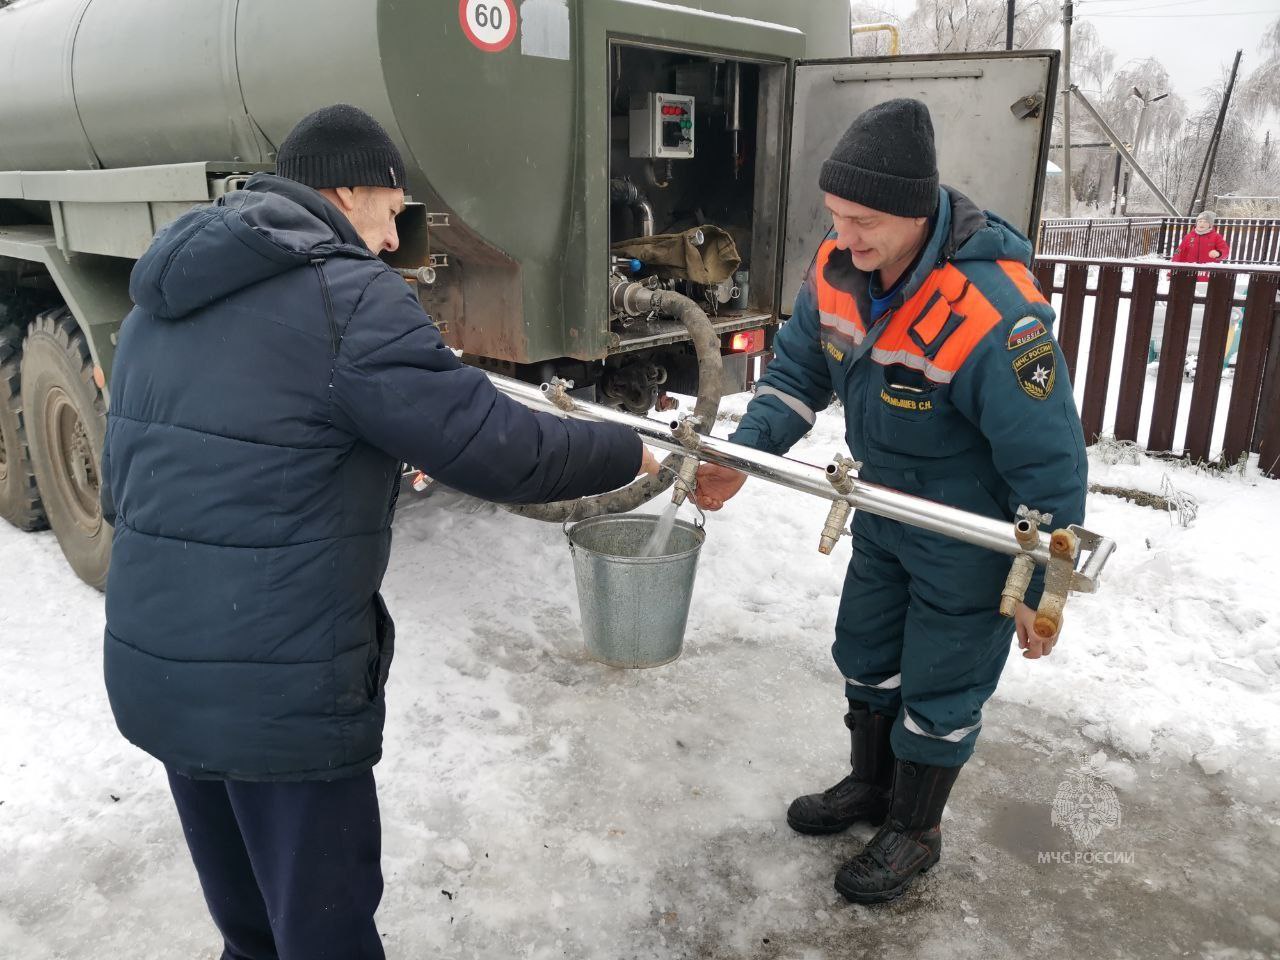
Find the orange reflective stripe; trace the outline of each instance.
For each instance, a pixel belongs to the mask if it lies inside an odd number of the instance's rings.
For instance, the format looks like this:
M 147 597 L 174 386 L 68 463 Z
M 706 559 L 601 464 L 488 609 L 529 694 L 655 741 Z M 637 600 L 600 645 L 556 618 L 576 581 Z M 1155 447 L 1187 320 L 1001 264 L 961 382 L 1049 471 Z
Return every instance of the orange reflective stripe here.
M 952 303 L 952 309 L 965 320 L 960 327 L 949 337 L 936 356 L 934 362 L 945 369 L 958 371 L 970 354 L 987 334 L 1003 320 L 1001 315 L 974 284 L 970 283 L 956 267 L 948 263 L 943 270 L 954 274 L 960 281 L 964 292 L 960 299 Z M 948 278 L 949 285 L 956 282 L 955 278 Z
M 885 352 L 893 352 L 905 349 L 916 353 L 920 352 L 909 336 L 912 325 L 937 288 L 937 271 L 934 271 L 914 295 L 895 311 L 877 342 L 877 350 Z M 945 299 L 938 301 L 945 307 Z
M 1033 276 L 1025 264 L 1018 261 L 1003 260 L 997 262 L 1003 271 L 1015 285 L 1025 299 L 1033 303 L 1046 303 L 1047 301 L 1037 286 Z
M 918 336 L 926 343 L 930 343 L 939 335 L 952 312 L 949 304 L 944 298 L 939 298 L 929 310 L 913 328 Z
M 828 239 L 820 246 L 816 260 L 816 287 L 820 325 L 858 344 L 865 338 L 866 329 L 852 294 L 836 289 L 827 282 L 824 275 L 825 264 L 836 248 L 836 240 Z
M 1000 314 L 960 270 L 949 263 L 934 272 L 917 293 L 897 311 L 872 351 L 872 358 L 883 365 L 900 364 L 920 371 L 937 383 L 949 383 L 976 346 L 1002 319 Z M 947 339 L 933 358 L 929 358 L 909 334 L 914 325 L 918 335 L 927 343 L 937 336 L 953 311 L 962 318 L 962 323 Z M 936 289 L 942 297 L 919 323 L 915 323 Z

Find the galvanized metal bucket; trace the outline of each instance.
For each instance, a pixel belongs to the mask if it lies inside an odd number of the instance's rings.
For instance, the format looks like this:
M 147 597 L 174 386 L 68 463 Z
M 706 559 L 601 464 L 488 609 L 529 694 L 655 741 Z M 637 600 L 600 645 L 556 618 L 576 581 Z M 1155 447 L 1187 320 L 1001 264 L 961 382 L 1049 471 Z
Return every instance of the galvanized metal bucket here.
M 653 557 L 641 556 L 660 519 L 654 515 L 597 516 L 565 528 L 574 562 L 586 651 L 591 658 L 615 667 L 638 668 L 659 666 L 677 659 L 682 649 L 699 554 L 706 535 L 701 526 L 676 519 L 664 555 Z

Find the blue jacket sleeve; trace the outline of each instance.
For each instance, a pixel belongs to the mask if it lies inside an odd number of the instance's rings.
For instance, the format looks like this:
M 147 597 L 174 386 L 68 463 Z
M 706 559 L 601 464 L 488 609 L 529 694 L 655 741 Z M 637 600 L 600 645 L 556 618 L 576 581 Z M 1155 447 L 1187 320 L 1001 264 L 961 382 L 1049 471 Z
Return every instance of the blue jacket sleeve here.
M 1083 433 L 1064 357 L 1050 332 L 1012 351 L 1006 348 L 1009 332 L 1020 316 L 997 325 L 976 347 L 953 381 L 951 399 L 961 413 L 977 426 L 990 445 L 994 467 L 1009 488 L 1007 511 L 1012 517 L 1020 505 L 1053 514 L 1052 530 L 1084 522 L 1088 464 Z M 1038 568 L 1025 602 L 1036 607 L 1043 590 L 1043 568 Z M 1019 371 L 1030 385 L 1024 387 Z
M 404 282 L 388 271 L 369 285 L 347 324 L 333 375 L 332 398 L 335 425 L 455 489 L 493 502 L 536 503 L 578 498 L 617 489 L 635 478 L 641 464 L 642 444 L 633 430 L 615 425 L 593 424 L 533 411 L 499 393 L 481 370 L 462 364 L 446 345 Z
M 819 335 L 819 317 L 815 284 L 810 274 L 797 298 L 792 316 L 778 331 L 774 344 L 774 357 L 756 388 L 756 393 L 731 441 L 773 454 L 784 454 L 812 428 L 818 412 L 828 407 L 832 394 L 831 377 Z

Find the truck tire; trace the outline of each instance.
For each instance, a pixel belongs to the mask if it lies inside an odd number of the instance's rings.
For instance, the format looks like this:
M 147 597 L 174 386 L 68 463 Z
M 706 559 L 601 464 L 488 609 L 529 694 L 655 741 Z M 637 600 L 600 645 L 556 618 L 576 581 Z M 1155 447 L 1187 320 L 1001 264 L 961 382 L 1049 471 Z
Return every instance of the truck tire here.
M 24 531 L 43 529 L 47 526 L 28 446 L 20 385 L 20 366 L 22 346 L 22 330 L 16 325 L 7 323 L 8 317 L 0 313 L 0 517 Z
M 94 382 L 93 365 L 87 342 L 66 306 L 41 312 L 31 323 L 25 343 L 21 368 L 21 391 L 26 405 L 29 448 L 45 512 L 62 550 L 72 569 L 84 582 L 101 591 L 105 585 L 109 561 L 112 531 L 102 516 L 99 499 L 102 455 L 106 423 L 106 408 L 100 391 Z

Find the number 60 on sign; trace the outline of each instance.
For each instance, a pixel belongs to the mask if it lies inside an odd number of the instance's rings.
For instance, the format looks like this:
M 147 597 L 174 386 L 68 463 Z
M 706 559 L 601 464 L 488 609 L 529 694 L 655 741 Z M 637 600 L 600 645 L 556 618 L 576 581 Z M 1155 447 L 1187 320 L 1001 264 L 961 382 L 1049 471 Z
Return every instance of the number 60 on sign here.
M 459 0 L 459 18 L 463 31 L 473 45 L 486 52 L 496 53 L 506 49 L 514 39 L 518 23 L 518 16 L 513 0 Z

